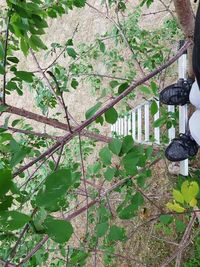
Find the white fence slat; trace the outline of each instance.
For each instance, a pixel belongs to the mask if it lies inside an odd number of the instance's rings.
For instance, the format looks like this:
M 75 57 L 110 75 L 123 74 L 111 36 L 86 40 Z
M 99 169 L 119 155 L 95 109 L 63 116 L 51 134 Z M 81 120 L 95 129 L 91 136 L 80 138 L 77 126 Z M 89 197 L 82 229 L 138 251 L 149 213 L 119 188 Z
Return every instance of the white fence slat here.
M 124 118 L 124 134 L 125 136 L 128 135 L 128 119 L 127 114 Z
M 137 137 L 137 141 L 140 142 L 142 141 L 142 110 L 141 105 L 139 108 L 138 106 L 137 113 L 137 135 L 138 133 Z
M 132 112 L 132 136 L 135 141 L 136 139 L 136 113 L 134 109 Z
M 119 134 L 124 135 L 124 119 L 122 118 L 120 119 L 121 123 L 121 133 Z
M 155 143 L 160 144 L 160 127 L 156 127 L 155 129 L 154 127 L 154 135 Z M 160 112 L 160 108 L 159 101 L 156 101 L 158 107 L 158 111 L 154 116 L 154 120 L 155 122 L 158 118 L 159 119 Z
M 175 139 L 175 129 L 176 128 L 172 127 L 168 130 L 168 136 L 170 142 L 174 137 Z M 168 108 L 168 112 L 170 112 L 174 113 L 175 111 L 175 107 L 171 105 L 169 105 Z
M 187 109 L 187 105 L 183 105 L 185 106 L 179 106 L 179 132 L 181 133 L 185 133 L 186 129 L 186 127 L 188 119 Z M 179 78 L 186 78 L 187 64 L 187 54 L 183 54 L 179 59 L 178 62 L 178 66 Z M 185 175 L 183 176 L 188 176 L 188 158 L 187 160 L 181 161 L 180 164 L 180 174 Z
M 145 131 L 145 142 L 148 142 L 149 140 L 150 131 L 149 116 L 149 102 L 146 102 L 144 106 L 144 115 Z

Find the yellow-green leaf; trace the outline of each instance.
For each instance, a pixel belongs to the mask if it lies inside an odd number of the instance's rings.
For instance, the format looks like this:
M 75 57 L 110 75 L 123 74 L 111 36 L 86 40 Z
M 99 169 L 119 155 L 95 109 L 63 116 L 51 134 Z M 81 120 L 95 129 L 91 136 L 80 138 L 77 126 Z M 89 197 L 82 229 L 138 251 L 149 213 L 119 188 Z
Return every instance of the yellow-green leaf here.
M 197 199 L 193 198 L 190 202 L 189 204 L 191 207 L 195 207 L 197 204 Z
M 181 213 L 185 211 L 185 208 L 184 208 L 180 205 L 177 203 L 167 203 L 167 205 L 166 205 L 168 209 L 172 210 L 173 211 L 177 211 L 175 212 Z
M 176 201 L 183 204 L 184 202 L 184 198 L 180 191 L 173 189 L 173 196 Z
M 199 192 L 199 187 L 197 182 L 194 181 L 190 183 L 189 190 L 189 194 L 192 198 L 192 195 L 194 199 Z

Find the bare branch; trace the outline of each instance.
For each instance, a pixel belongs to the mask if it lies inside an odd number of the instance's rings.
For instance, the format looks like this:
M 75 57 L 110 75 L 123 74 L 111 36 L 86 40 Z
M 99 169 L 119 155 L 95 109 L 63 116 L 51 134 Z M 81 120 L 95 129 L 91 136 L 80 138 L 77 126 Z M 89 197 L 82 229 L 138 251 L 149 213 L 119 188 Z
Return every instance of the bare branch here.
M 70 141 L 73 137 L 80 133 L 82 130 L 88 126 L 98 118 L 104 114 L 105 112 L 118 103 L 124 98 L 128 95 L 138 86 L 142 84 L 147 81 L 172 64 L 183 54 L 186 49 L 190 46 L 191 42 L 189 39 L 184 45 L 178 52 L 178 53 L 167 62 L 152 72 L 147 75 L 145 77 L 134 82 L 123 92 L 118 96 L 112 100 L 105 106 L 102 108 L 94 115 L 90 118 L 86 120 L 80 125 L 74 128 L 73 133 L 69 133 L 64 136 L 60 142 L 58 142 L 39 156 L 39 157 L 33 160 L 26 165 L 22 167 L 16 172 L 15 171 L 14 178 L 25 170 L 29 168 L 37 162 L 39 161 L 48 155 L 55 152 L 60 146 L 62 143 L 66 143 Z

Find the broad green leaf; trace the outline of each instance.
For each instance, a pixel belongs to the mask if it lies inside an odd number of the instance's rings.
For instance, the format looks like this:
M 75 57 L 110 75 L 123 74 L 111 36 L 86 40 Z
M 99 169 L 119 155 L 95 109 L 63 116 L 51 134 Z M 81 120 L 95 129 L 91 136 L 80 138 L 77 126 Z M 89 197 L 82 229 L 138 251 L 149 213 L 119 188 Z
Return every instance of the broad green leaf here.
M 22 37 L 20 40 L 20 47 L 24 55 L 27 56 L 29 48 L 29 47 L 28 43 L 26 39 Z
M 118 94 L 120 94 L 126 90 L 129 86 L 130 85 L 126 82 L 124 83 L 122 83 L 118 88 Z
M 129 220 L 134 217 L 136 216 L 137 209 L 136 205 L 132 204 L 129 204 L 129 205 L 118 210 L 117 210 L 119 218 L 123 220 Z
M 129 152 L 133 147 L 134 145 L 134 141 L 132 136 L 130 135 L 128 135 L 123 138 L 121 153 L 122 152 L 124 154 Z
M 186 227 L 185 223 L 180 220 L 176 219 L 175 224 L 176 224 L 176 228 L 179 233 L 183 233 L 184 232 Z
M 151 88 L 155 96 L 156 94 L 157 96 L 157 92 L 158 88 L 155 82 L 153 81 L 151 81 Z
M 81 8 L 79 7 L 84 7 L 86 2 L 86 0 L 73 0 L 73 2 L 74 6 L 78 7 Z
M 164 117 L 160 117 L 160 118 L 153 122 L 153 127 L 156 127 L 154 128 L 159 127 L 160 127 L 164 125 L 166 122 L 166 118 Z
M 0 112 L 3 112 L 7 110 L 9 108 L 7 106 L 1 105 L 0 106 Z
M 41 189 L 38 193 L 36 197 L 36 205 L 40 207 L 44 207 L 48 209 L 49 208 L 54 205 L 60 200 L 62 196 L 66 194 L 67 190 L 69 189 L 73 182 L 72 180 L 71 171 L 68 169 L 60 169 L 47 176 L 45 183 L 45 188 Z
M 3 75 L 4 75 L 5 71 L 4 67 L 2 63 L 0 63 L 0 74 Z
M 109 241 L 113 241 L 124 240 L 126 238 L 125 229 L 123 228 L 118 227 L 114 225 L 112 226 L 111 227 L 108 235 L 108 239 Z
M 26 156 L 30 153 L 31 149 L 27 147 L 25 147 L 21 145 L 14 140 L 13 139 L 10 143 L 10 149 L 12 152 L 12 156 L 10 162 L 11 167 L 14 167 L 22 161 L 23 161 Z
M 151 94 L 151 90 L 146 86 L 143 85 L 141 86 L 140 87 L 141 92 L 147 94 Z
M 46 229 L 46 232 L 51 239 L 58 243 L 64 243 L 68 241 L 72 235 L 73 233 L 73 228 L 70 222 L 69 221 L 59 220 L 55 219 L 50 216 L 49 215 L 45 221 L 44 220 L 44 225 Z
M 37 51 L 38 49 L 36 48 L 40 48 L 46 50 L 47 48 L 47 47 L 40 38 L 36 35 L 31 35 L 31 37 L 29 39 L 29 43 L 30 47 Z
M 161 223 L 165 224 L 166 225 L 167 225 L 173 222 L 173 217 L 169 215 L 161 215 L 159 219 Z
M 112 87 L 110 88 L 114 88 L 119 85 L 118 81 L 114 80 L 109 83 L 109 85 Z
M 184 202 L 184 198 L 180 191 L 173 189 L 173 196 L 176 201 L 183 204 Z
M 76 249 L 73 249 L 73 253 L 71 254 L 68 266 L 69 267 L 81 266 L 80 267 L 86 266 L 86 260 L 89 255 L 89 253 L 87 253 L 84 251 Z
M 76 79 L 72 79 L 71 84 L 72 88 L 76 89 L 77 88 L 79 84 L 77 80 Z
M 101 149 L 99 153 L 99 155 L 102 161 L 105 165 L 110 165 L 111 163 L 111 158 L 112 156 L 110 150 L 106 147 L 105 147 Z
M 117 121 L 118 117 L 118 114 L 116 110 L 112 107 L 113 108 L 111 108 L 105 112 L 105 119 L 108 123 L 113 124 Z
M 188 203 L 190 203 L 191 200 L 196 197 L 196 196 L 199 192 L 199 187 L 197 183 L 197 182 L 194 181 L 194 182 L 185 181 L 185 183 L 184 181 L 181 187 L 181 192 L 183 196 L 185 201 Z
M 132 152 L 128 154 L 123 158 L 122 162 L 124 166 L 124 167 L 128 174 L 133 175 L 137 172 L 137 164 L 139 160 L 139 157 L 134 153 L 136 152 Z
M 33 81 L 34 74 L 32 72 L 20 71 L 16 71 L 15 73 L 16 77 L 17 77 L 24 81 L 28 83 L 32 83 Z
M 152 101 L 151 108 L 150 106 L 151 114 L 153 117 L 158 111 L 158 107 L 156 101 Z
M 71 47 L 67 47 L 67 49 L 66 49 L 69 56 L 73 58 L 74 59 L 76 59 L 77 54 L 75 50 Z
M 94 106 L 92 107 L 88 110 L 87 110 L 85 115 L 86 119 L 88 119 L 92 117 L 97 111 L 101 106 L 102 104 L 103 103 L 99 102 Z
M 112 152 L 116 155 L 119 155 L 120 152 L 122 147 L 122 142 L 118 139 L 113 139 L 108 145 L 109 148 L 111 152 Z
M 98 40 L 99 46 L 101 52 L 104 53 L 106 48 L 105 47 L 104 41 L 103 43 L 101 40 Z
M 10 189 L 12 185 L 12 179 L 11 170 L 7 169 L 0 169 L 0 198 L 4 196 Z
M 29 216 L 19 212 L 15 211 L 4 211 L 0 212 L 0 228 L 1 228 L 6 231 L 12 230 L 16 230 L 22 228 L 25 224 L 29 222 L 31 218 Z
M 97 237 L 101 237 L 105 235 L 108 229 L 109 225 L 107 222 L 105 222 L 97 224 L 95 229 Z
M 111 181 L 114 176 L 116 172 L 116 170 L 117 169 L 113 168 L 108 167 L 106 171 L 104 172 L 104 176 L 107 181 Z

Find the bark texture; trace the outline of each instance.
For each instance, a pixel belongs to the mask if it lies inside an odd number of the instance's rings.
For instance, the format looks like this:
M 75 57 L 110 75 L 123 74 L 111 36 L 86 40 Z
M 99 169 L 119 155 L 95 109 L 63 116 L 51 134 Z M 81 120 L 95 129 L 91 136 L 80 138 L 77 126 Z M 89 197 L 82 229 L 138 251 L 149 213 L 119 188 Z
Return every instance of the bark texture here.
M 195 19 L 191 4 L 190 0 L 173 0 L 177 17 L 178 20 L 181 28 L 184 34 L 186 39 L 190 39 L 193 40 L 194 35 L 194 31 Z M 191 44 L 191 45 L 188 49 L 188 76 L 192 78 L 194 78 L 194 74 L 192 64 L 192 56 L 193 44 Z

